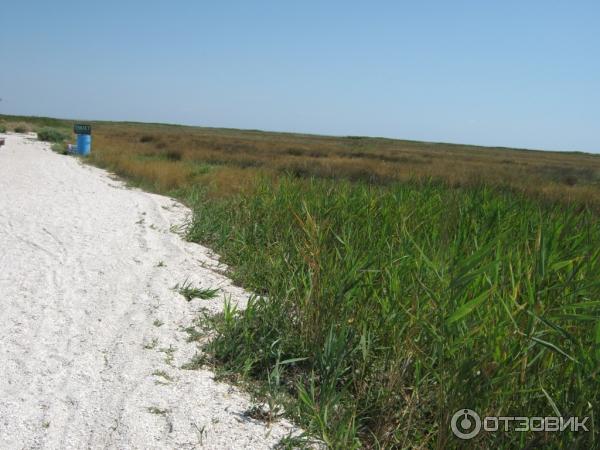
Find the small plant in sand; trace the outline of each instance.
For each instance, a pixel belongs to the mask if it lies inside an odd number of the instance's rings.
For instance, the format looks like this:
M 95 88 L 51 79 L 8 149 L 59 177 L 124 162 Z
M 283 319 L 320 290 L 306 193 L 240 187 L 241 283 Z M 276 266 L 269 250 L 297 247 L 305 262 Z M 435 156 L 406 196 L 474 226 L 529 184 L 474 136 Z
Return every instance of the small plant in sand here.
M 155 348 L 156 347 L 158 343 L 158 339 L 157 338 L 153 338 L 151 341 L 147 342 L 143 345 L 144 349 L 150 350 Z
M 169 382 L 173 381 L 173 379 L 166 371 L 162 370 L 155 370 L 152 375 L 163 379 Z
M 195 298 L 199 298 L 205 300 L 211 299 L 216 297 L 219 291 L 219 288 L 203 288 L 195 287 L 189 280 L 185 280 L 181 286 L 178 283 L 175 288 L 188 302 Z
M 152 414 L 165 416 L 166 414 L 170 412 L 168 409 L 163 409 L 153 406 L 147 408 L 148 412 L 149 412 Z

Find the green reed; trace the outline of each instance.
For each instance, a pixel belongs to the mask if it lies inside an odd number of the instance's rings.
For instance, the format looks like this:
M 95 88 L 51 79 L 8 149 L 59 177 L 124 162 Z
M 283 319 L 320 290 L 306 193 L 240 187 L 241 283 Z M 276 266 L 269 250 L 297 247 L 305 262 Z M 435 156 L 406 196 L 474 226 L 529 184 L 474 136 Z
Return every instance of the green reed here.
M 207 349 L 226 370 L 264 381 L 271 389 L 294 399 L 287 409 L 304 426 L 332 448 L 374 447 L 479 448 L 512 448 L 533 443 L 561 449 L 574 444 L 590 448 L 599 444 L 597 410 L 600 397 L 600 228 L 595 214 L 562 206 L 542 205 L 517 194 L 484 188 L 451 189 L 437 183 L 412 183 L 383 187 L 326 181 L 283 178 L 277 185 L 264 181 L 255 192 L 227 200 L 208 200 L 196 191 L 190 199 L 196 210 L 189 238 L 212 245 L 234 269 L 234 278 L 258 294 L 245 311 L 228 310 L 213 322 L 217 335 Z M 587 433 L 484 433 L 465 444 L 451 435 L 449 419 L 458 408 L 471 408 L 483 415 L 528 416 L 589 416 Z

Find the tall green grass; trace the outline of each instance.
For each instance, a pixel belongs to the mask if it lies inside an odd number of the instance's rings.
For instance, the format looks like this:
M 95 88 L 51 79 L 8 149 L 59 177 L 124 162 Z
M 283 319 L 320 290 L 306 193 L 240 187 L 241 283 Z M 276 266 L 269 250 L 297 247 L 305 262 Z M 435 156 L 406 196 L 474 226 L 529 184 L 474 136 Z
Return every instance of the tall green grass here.
M 235 270 L 233 277 L 259 294 L 243 312 L 227 307 L 224 314 L 212 320 L 217 334 L 206 350 L 228 371 L 264 381 L 273 393 L 282 392 L 293 400 L 287 410 L 332 448 L 378 447 L 471 448 L 514 448 L 533 444 L 559 448 L 591 448 L 598 445 L 597 409 L 600 398 L 600 226 L 591 212 L 540 204 L 517 194 L 482 188 L 451 189 L 436 183 L 403 184 L 388 187 L 283 178 L 276 184 L 265 182 L 251 193 L 226 200 L 210 200 L 196 194 L 188 200 L 196 206 L 189 238 L 212 245 Z M 459 408 L 471 408 L 483 415 L 526 416 L 590 416 L 588 433 L 483 433 L 466 444 L 452 437 L 448 420 Z

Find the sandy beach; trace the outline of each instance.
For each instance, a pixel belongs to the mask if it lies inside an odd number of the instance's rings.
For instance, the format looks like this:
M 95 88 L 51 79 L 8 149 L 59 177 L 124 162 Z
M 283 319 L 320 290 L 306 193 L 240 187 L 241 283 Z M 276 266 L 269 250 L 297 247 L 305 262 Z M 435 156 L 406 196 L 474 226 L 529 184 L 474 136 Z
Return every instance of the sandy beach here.
M 75 158 L 57 154 L 31 135 L 10 134 L 0 152 L 0 449 L 164 448 L 269 448 L 290 432 L 291 426 L 285 421 L 270 426 L 243 415 L 251 404 L 246 394 L 227 384 L 214 381 L 211 371 L 181 369 L 198 351 L 195 343 L 188 343 L 185 330 L 204 308 L 213 313 L 220 311 L 225 296 L 242 307 L 249 295 L 222 275 L 222 268 L 210 250 L 183 240 L 180 235 L 191 211 L 169 198 L 129 188 L 106 172 L 83 164 Z M 172 287 L 187 280 L 200 287 L 221 289 L 216 299 L 187 301 Z

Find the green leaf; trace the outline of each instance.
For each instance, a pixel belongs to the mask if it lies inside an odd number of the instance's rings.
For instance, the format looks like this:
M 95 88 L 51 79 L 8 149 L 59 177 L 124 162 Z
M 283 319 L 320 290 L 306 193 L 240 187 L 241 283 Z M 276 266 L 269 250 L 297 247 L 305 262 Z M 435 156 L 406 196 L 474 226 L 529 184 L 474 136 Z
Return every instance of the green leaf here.
M 554 412 L 557 417 L 562 417 L 562 415 L 555 402 L 554 401 L 545 389 L 541 386 L 541 389 L 551 406 Z
M 579 361 L 578 360 L 561 349 L 554 344 L 544 340 L 535 337 L 531 337 L 532 340 L 560 354 L 577 363 L 579 363 Z
M 484 292 L 475 298 L 466 303 L 457 309 L 447 320 L 447 324 L 453 323 L 463 318 L 472 312 L 475 308 L 481 304 L 490 296 L 491 290 L 489 290 Z
M 299 358 L 295 358 L 287 359 L 283 361 L 279 362 L 279 365 L 285 365 L 294 363 L 307 360 L 309 358 L 305 357 L 297 357 Z
M 558 271 L 563 268 L 580 259 L 579 257 L 555 263 L 551 266 L 551 270 L 554 271 Z
M 600 362 L 600 322 L 599 320 L 596 324 L 595 329 L 595 341 L 596 353 L 596 357 Z

